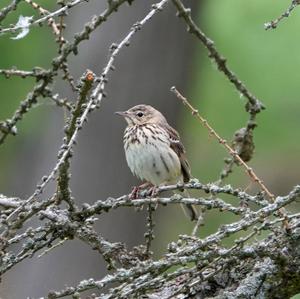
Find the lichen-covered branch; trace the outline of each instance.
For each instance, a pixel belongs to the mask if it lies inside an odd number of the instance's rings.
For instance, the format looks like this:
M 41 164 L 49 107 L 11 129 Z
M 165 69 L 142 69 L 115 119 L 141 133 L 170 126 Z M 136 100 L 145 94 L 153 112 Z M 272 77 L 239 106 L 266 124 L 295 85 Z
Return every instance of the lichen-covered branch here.
M 227 61 L 219 52 L 216 48 L 213 41 L 206 36 L 196 24 L 191 17 L 191 13 L 190 9 L 186 8 L 180 0 L 171 0 L 174 4 L 178 11 L 178 17 L 181 17 L 186 23 L 188 32 L 196 36 L 201 42 L 205 46 L 209 53 L 209 58 L 214 61 L 217 65 L 220 72 L 224 73 L 227 78 L 235 87 L 238 91 L 240 93 L 246 98 L 248 102 L 246 108 L 250 113 L 255 114 L 261 111 L 264 107 L 261 101 L 256 98 L 247 88 L 243 82 L 231 71 L 227 65 Z
M 185 7 L 181 0 L 161 0 L 151 6 L 146 14 L 138 17 L 126 34 L 110 47 L 110 53 L 101 73 L 97 75 L 87 69 L 79 79 L 71 75 L 69 64 L 70 56 L 78 54 L 81 43 L 86 40 L 125 3 L 132 4 L 135 0 L 108 0 L 106 9 L 95 16 L 83 26 L 82 30 L 67 40 L 64 36 L 64 27 L 69 25 L 66 17 L 76 5 L 84 9 L 90 4 L 85 0 L 59 1 L 52 12 L 39 5 L 39 1 L 25 0 L 25 4 L 38 12 L 40 17 L 22 24 L 16 20 L 12 26 L 4 25 L 0 29 L 0 34 L 18 32 L 36 25 L 48 24 L 57 46 L 57 52 L 52 59 L 51 67 L 45 69 L 37 66 L 24 70 L 12 66 L 6 69 L 0 69 L 0 74 L 9 80 L 13 77 L 30 78 L 35 81 L 30 92 L 26 95 L 9 118 L 0 121 L 0 146 L 7 142 L 9 136 L 17 134 L 21 121 L 43 97 L 65 111 L 64 136 L 55 163 L 47 175 L 41 178 L 30 197 L 23 198 L 0 194 L 0 277 L 25 260 L 39 258 L 74 240 L 82 242 L 102 258 L 109 272 L 102 277 L 84 279 L 73 286 L 68 286 L 62 281 L 60 290 L 48 292 L 43 298 L 84 297 L 84 292 L 90 290 L 95 292 L 92 298 L 162 298 L 231 298 L 288 298 L 300 291 L 299 259 L 300 241 L 300 213 L 290 212 L 290 206 L 300 199 L 300 185 L 295 186 L 286 196 L 275 196 L 247 163 L 252 157 L 254 152 L 253 131 L 256 125 L 256 116 L 265 107 L 228 66 L 226 60 L 215 47 L 214 42 L 207 37 L 191 18 L 191 11 Z M 247 125 L 235 132 L 232 146 L 219 136 L 215 130 L 175 88 L 174 92 L 228 152 L 230 156 L 218 182 L 204 184 L 195 179 L 186 184 L 178 184 L 159 186 L 155 195 L 149 196 L 149 190 L 141 190 L 135 200 L 126 194 L 113 198 L 94 198 L 92 203 L 77 204 L 87 199 L 77 197 L 71 190 L 71 165 L 76 143 L 79 139 L 79 131 L 84 129 L 89 115 L 99 107 L 106 95 L 105 91 L 110 72 L 114 70 L 119 54 L 133 41 L 136 34 L 143 34 L 143 28 L 149 22 L 155 22 L 155 15 L 165 8 L 168 2 L 172 2 L 180 16 L 188 27 L 188 31 L 197 37 L 209 53 L 209 58 L 217 64 L 219 70 L 246 99 L 246 110 L 249 114 Z M 155 224 L 154 218 L 157 208 L 193 204 L 207 212 L 213 209 L 223 214 L 229 213 L 234 216 L 234 221 L 217 227 L 215 231 L 202 238 L 195 234 L 179 234 L 161 254 L 156 253 L 152 245 Z M 121 242 L 108 240 L 102 230 L 98 231 L 95 224 L 103 215 L 117 209 L 147 209 L 145 240 L 131 249 Z M 231 172 L 234 165 L 241 165 L 262 191 L 254 194 L 229 185 L 222 185 L 224 179 Z M 11 12 L 18 11 L 20 1 L 13 0 L 0 10 L 0 22 L 3 23 Z M 66 99 L 56 89 L 55 82 L 60 79 L 71 88 L 74 96 Z M 272 29 L 297 6 L 299 1 L 293 0 L 287 12 L 271 23 Z M 194 190 L 193 196 L 188 198 L 177 193 L 169 197 L 167 191 L 180 191 L 184 189 Z M 55 182 L 55 189 L 50 195 L 44 192 L 51 181 Z
M 232 149 L 227 142 L 227 141 L 220 137 L 218 133 L 210 126 L 207 120 L 202 117 L 199 113 L 181 93 L 173 86 L 172 88 L 171 86 L 171 91 L 175 94 L 180 101 L 191 110 L 192 115 L 196 117 L 201 123 L 209 132 L 209 134 L 210 134 L 215 137 L 220 144 L 223 145 L 230 155 L 234 157 L 246 170 L 246 171 L 253 180 L 255 182 L 260 186 L 263 191 L 267 194 L 270 199 L 274 198 L 274 196 L 267 188 L 264 184 L 262 180 L 258 178 L 253 169 L 248 166 L 235 150 Z
M 91 71 L 87 71 L 81 79 L 81 85 L 79 93 L 79 97 L 76 106 L 72 111 L 72 115 L 67 122 L 67 128 L 65 129 L 66 139 L 65 143 L 69 143 L 76 129 L 77 123 L 81 116 L 84 110 L 84 106 L 88 100 L 89 93 L 92 87 L 95 77 L 95 76 Z M 65 201 L 68 203 L 71 210 L 75 209 L 74 203 L 71 197 L 71 194 L 69 186 L 69 182 L 70 176 L 69 171 L 70 163 L 70 159 L 72 155 L 71 151 L 69 151 L 67 156 L 64 161 L 61 165 L 59 169 L 58 180 L 58 192 L 57 196 L 58 201 Z
M 16 10 L 17 6 L 21 1 L 22 0 L 12 0 L 10 4 L 2 9 L 1 8 L 0 15 L 0 23 L 6 18 L 8 14 Z

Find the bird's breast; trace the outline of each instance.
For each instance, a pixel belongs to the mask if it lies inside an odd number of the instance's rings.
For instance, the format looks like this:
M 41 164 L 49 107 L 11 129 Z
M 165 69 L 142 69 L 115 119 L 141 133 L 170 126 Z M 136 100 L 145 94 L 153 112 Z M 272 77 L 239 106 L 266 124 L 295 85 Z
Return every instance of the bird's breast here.
M 141 126 L 139 127 L 135 126 L 126 129 L 124 136 L 124 145 L 127 163 L 132 173 L 141 179 L 150 182 L 155 186 L 165 183 L 176 183 L 181 177 L 181 167 L 179 159 L 176 153 L 171 148 L 169 138 L 164 131 L 155 126 Z

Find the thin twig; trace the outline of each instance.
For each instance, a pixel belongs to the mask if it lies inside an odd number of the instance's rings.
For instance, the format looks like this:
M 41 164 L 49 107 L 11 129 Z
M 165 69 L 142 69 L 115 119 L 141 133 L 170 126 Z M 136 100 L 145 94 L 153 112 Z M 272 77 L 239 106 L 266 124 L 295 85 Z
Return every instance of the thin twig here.
M 19 107 L 15 112 L 12 118 L 5 121 L 3 125 L 8 129 L 6 131 L 0 130 L 2 131 L 2 135 L 0 138 L 0 145 L 4 143 L 5 139 L 7 138 L 9 134 L 15 135 L 17 131 L 15 125 L 16 127 L 17 122 L 21 120 L 26 113 L 37 103 L 38 99 L 40 96 L 45 94 L 47 86 L 52 83 L 52 76 L 48 76 L 50 77 L 43 78 L 41 83 L 37 84 L 34 88 L 32 92 L 27 95 L 26 99 L 22 102 L 21 102 Z
M 16 10 L 17 6 L 22 0 L 13 0 L 9 5 L 3 8 L 0 12 L 0 23 L 5 19 L 7 15 L 15 10 Z
M 31 0 L 25 0 L 25 2 L 26 2 L 30 5 L 35 9 L 39 11 L 39 12 L 42 16 L 49 15 L 50 13 L 49 11 L 45 9 L 40 5 Z M 53 17 L 49 17 L 47 21 L 48 21 L 48 24 L 52 29 L 55 36 L 60 37 L 60 30 L 57 25 Z
M 238 154 L 237 151 L 233 150 L 229 145 L 225 139 L 221 138 L 219 134 L 210 126 L 207 120 L 202 117 L 199 113 L 181 93 L 173 86 L 171 90 L 181 102 L 191 110 L 192 115 L 196 117 L 203 126 L 209 131 L 210 135 L 214 136 L 218 141 L 222 145 L 223 145 L 230 155 L 244 167 L 246 172 L 255 183 L 259 185 L 261 189 L 265 192 L 268 197 L 268 199 L 272 204 L 275 198 L 274 194 L 270 192 L 263 182 L 256 174 L 251 167 L 248 166 L 244 161 Z M 286 213 L 283 208 L 278 211 L 282 217 L 286 217 Z M 285 226 L 288 230 L 288 223 L 286 219 Z
M 49 247 L 36 257 L 39 258 L 40 258 L 47 254 L 51 251 L 57 248 L 58 247 L 63 245 L 68 239 L 69 238 L 64 238 L 64 239 L 59 241 L 55 244 Z
M 23 78 L 30 77 L 34 77 L 38 80 L 39 80 L 48 76 L 49 76 L 49 72 L 43 69 L 39 68 L 35 68 L 31 71 L 27 71 L 16 69 L 0 69 L 0 74 L 3 74 L 7 79 L 11 77 L 12 76 L 18 76 Z
M 181 102 L 191 110 L 193 116 L 195 116 L 201 123 L 206 129 L 208 129 L 210 135 L 215 137 L 218 141 L 219 143 L 223 145 L 230 155 L 234 157 L 245 169 L 247 174 L 250 176 L 253 181 L 257 183 L 260 187 L 268 196 L 272 201 L 273 203 L 274 198 L 274 194 L 272 194 L 264 184 L 262 180 L 256 175 L 252 168 L 247 165 L 241 158 L 236 151 L 231 148 L 225 139 L 221 138 L 219 134 L 210 126 L 207 120 L 202 117 L 199 113 L 181 93 L 173 86 L 171 90 Z
M 35 26 L 39 25 L 45 22 L 45 21 L 49 21 L 49 19 L 53 19 L 55 17 L 64 13 L 71 8 L 83 2 L 86 2 L 86 0 L 75 0 L 67 3 L 65 7 L 64 5 L 63 7 L 40 18 L 30 23 L 28 27 Z M 11 26 L 13 27 L 4 28 L 0 29 L 0 35 L 3 34 L 11 32 L 14 32 L 22 28 L 23 27 L 15 26 Z
M 290 5 L 284 13 L 283 13 L 276 19 L 266 23 L 264 25 L 265 30 L 273 29 L 277 28 L 278 25 L 280 21 L 284 19 L 284 18 L 288 18 L 292 12 L 300 3 L 300 1 L 298 0 L 292 0 Z
M 50 94 L 49 93 L 48 98 L 51 100 L 59 107 L 63 107 L 69 111 L 70 113 L 74 108 L 74 107 L 73 103 L 70 103 L 66 98 L 62 99 L 60 99 L 58 94 Z

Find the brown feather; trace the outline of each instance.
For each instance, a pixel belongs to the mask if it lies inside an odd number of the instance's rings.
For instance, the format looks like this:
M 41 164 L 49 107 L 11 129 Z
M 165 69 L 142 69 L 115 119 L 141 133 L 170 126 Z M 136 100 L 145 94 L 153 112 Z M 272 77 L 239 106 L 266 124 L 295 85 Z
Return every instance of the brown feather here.
M 190 182 L 189 181 L 191 177 L 190 168 L 190 167 L 185 154 L 186 152 L 184 147 L 180 140 L 180 137 L 177 131 L 168 124 L 167 123 L 163 126 L 165 130 L 166 130 L 170 137 L 170 146 L 172 150 L 176 153 L 179 158 L 181 165 L 181 169 L 184 183 Z

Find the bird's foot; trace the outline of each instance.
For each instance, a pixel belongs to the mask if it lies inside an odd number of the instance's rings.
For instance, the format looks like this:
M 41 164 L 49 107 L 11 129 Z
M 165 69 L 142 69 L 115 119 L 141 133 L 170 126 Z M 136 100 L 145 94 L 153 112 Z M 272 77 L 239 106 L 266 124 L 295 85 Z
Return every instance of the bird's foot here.
M 129 195 L 129 199 L 133 200 L 134 199 L 138 198 L 139 192 L 139 186 L 134 186 L 132 189 L 131 193 Z
M 153 187 L 154 186 L 150 183 L 146 182 L 147 183 L 144 183 L 138 186 L 134 186 L 130 194 L 129 195 L 129 199 L 137 199 L 140 195 L 140 191 L 141 191 L 151 186 L 153 186 L 149 189 L 152 189 Z M 148 196 L 148 191 L 147 194 Z
M 158 195 L 158 190 L 157 186 L 152 186 L 152 187 L 148 189 L 147 195 L 151 197 L 154 197 Z

